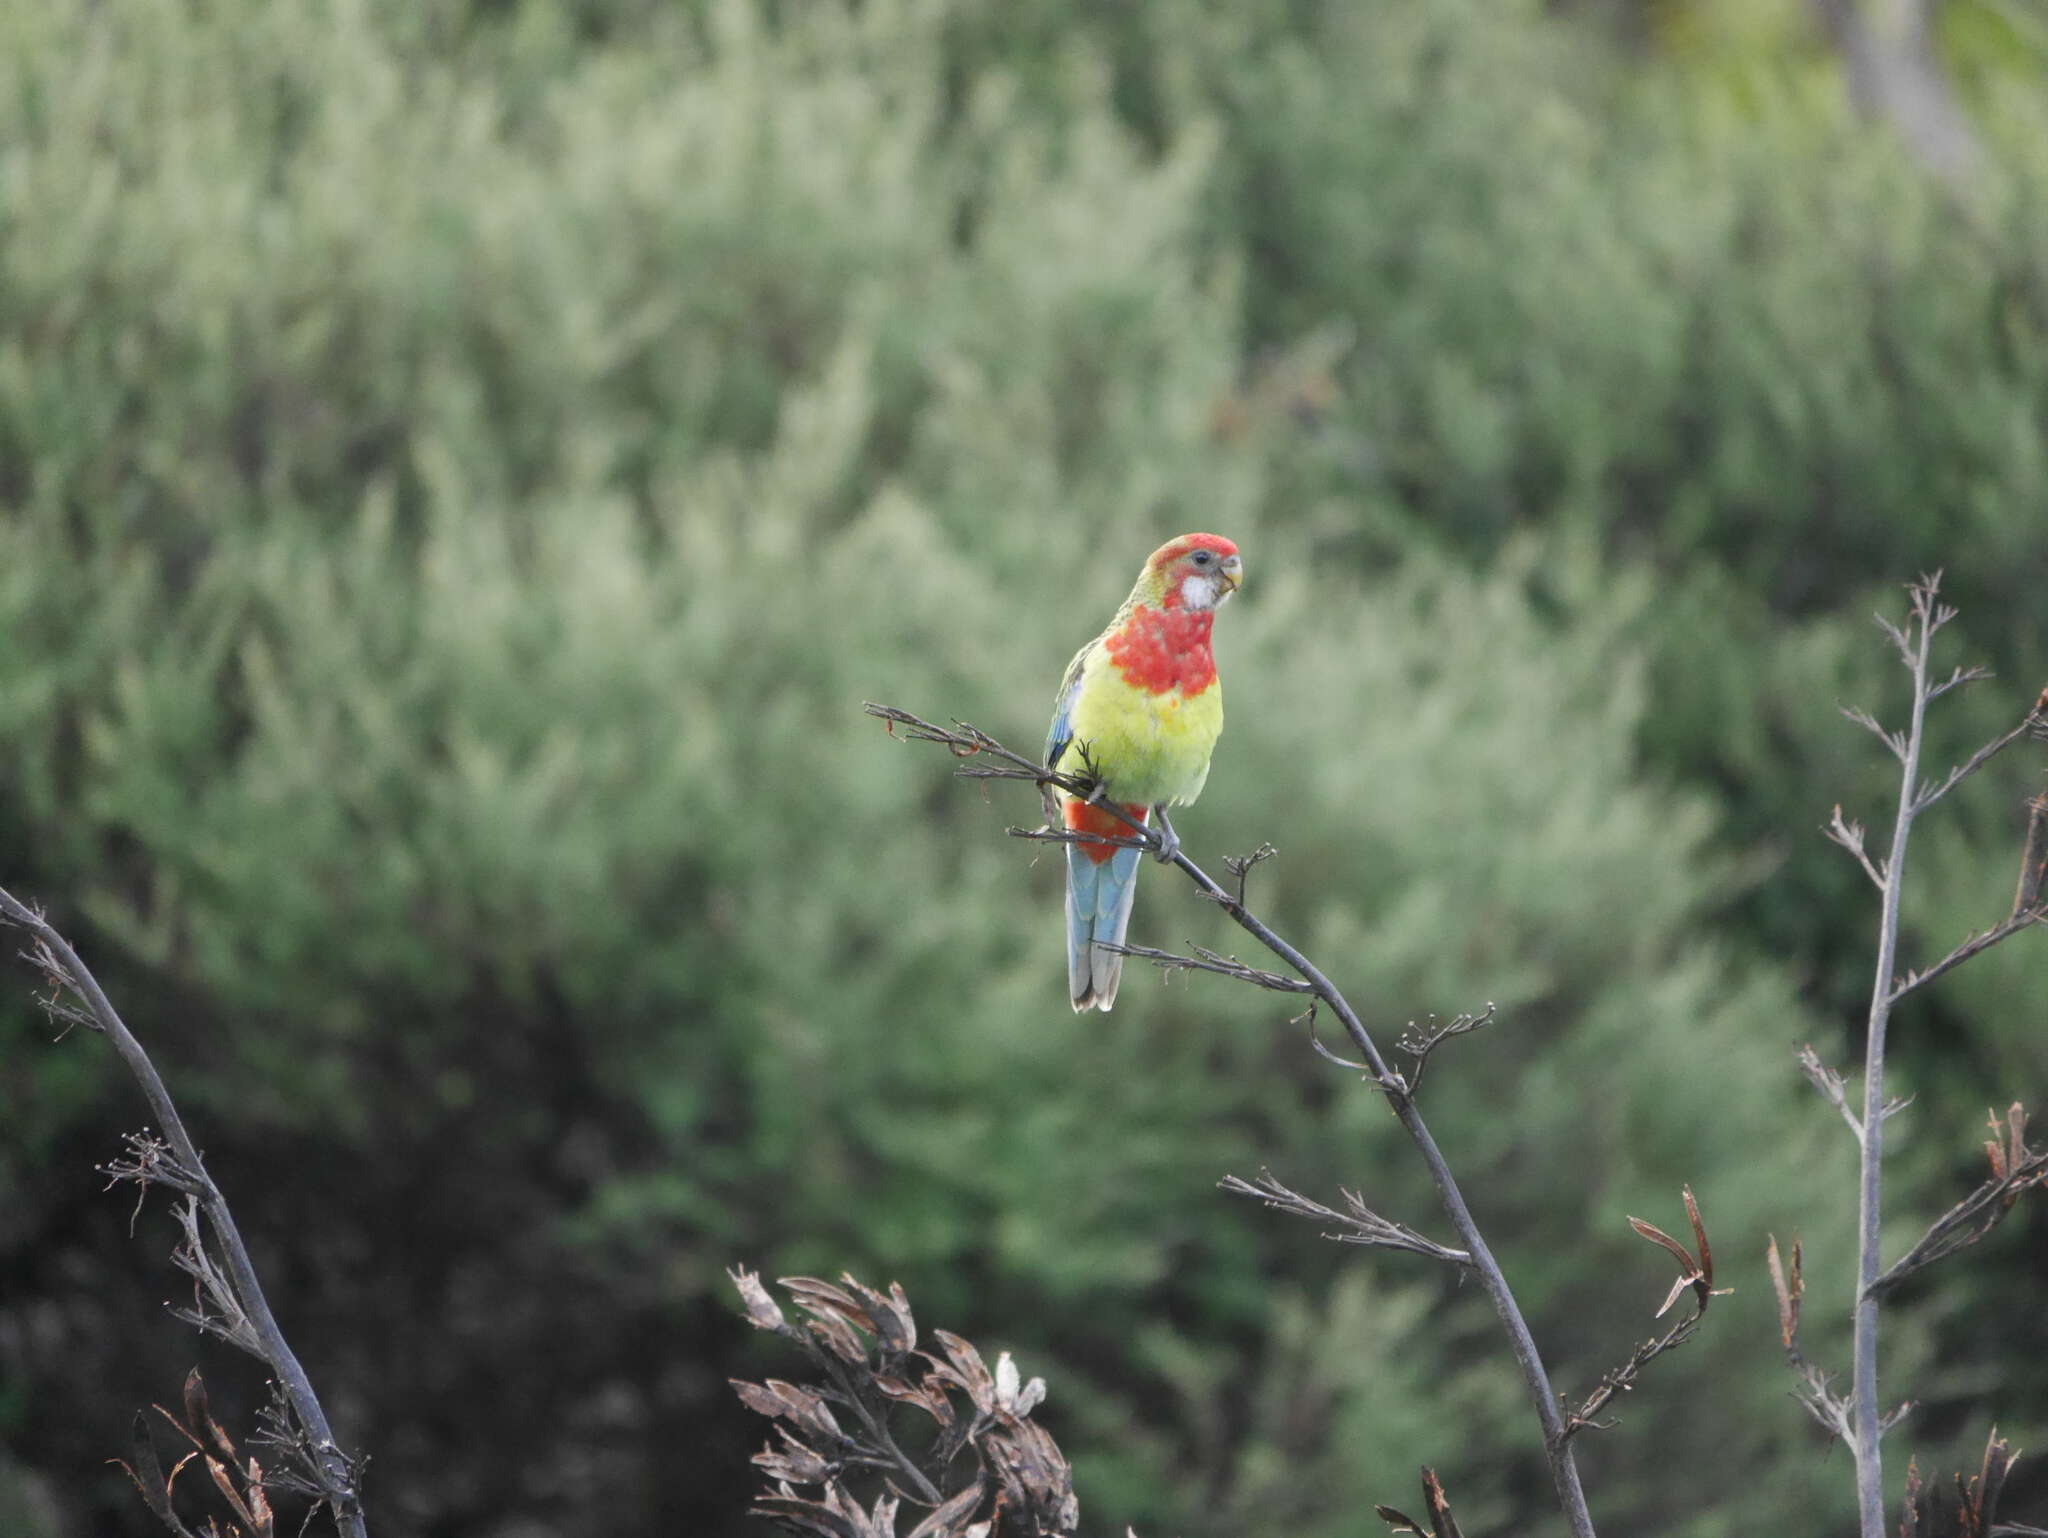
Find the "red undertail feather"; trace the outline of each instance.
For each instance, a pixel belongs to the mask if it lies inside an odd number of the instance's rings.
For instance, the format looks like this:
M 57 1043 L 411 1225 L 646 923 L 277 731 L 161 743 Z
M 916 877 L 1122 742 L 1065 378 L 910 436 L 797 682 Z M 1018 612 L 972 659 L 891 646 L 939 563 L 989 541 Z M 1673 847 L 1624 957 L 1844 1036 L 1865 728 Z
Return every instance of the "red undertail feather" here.
M 1076 800 L 1068 800 L 1064 807 L 1064 819 L 1068 830 L 1110 837 L 1133 837 L 1134 831 L 1107 808 Z M 1119 853 L 1118 846 L 1108 844 L 1077 843 L 1069 846 L 1098 866 Z M 1123 809 L 1132 819 L 1142 822 L 1146 820 L 1146 808 L 1141 805 L 1129 805 Z

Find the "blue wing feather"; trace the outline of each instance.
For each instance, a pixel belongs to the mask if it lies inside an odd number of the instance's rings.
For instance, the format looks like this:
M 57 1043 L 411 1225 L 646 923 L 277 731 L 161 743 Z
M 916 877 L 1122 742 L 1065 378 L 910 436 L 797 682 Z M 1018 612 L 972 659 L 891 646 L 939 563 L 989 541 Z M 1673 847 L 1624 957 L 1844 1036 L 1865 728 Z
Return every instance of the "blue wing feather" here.
M 1072 721 L 1075 704 L 1081 690 L 1084 667 L 1097 642 L 1092 640 L 1075 655 L 1063 678 L 1055 703 L 1053 718 L 1049 732 L 1043 761 L 1048 768 L 1057 768 L 1062 756 L 1072 740 Z

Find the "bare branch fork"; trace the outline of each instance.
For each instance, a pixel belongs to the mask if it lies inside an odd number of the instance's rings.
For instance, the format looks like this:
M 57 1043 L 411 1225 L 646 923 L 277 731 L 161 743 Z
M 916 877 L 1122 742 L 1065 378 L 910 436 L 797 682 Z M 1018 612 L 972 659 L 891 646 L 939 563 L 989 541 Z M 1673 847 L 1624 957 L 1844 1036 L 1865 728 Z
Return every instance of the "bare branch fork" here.
M 162 1134 L 131 1134 L 126 1156 L 101 1167 L 111 1179 L 136 1183 L 139 1198 L 153 1182 L 184 1193 L 176 1213 L 184 1235 L 172 1259 L 194 1280 L 195 1304 L 178 1317 L 241 1348 L 271 1368 L 277 1402 L 263 1417 L 265 1429 L 258 1437 L 279 1450 L 282 1466 L 268 1475 L 267 1484 L 306 1495 L 330 1511 L 343 1538 L 367 1538 L 359 1491 L 360 1463 L 339 1448 L 308 1376 L 286 1341 L 272 1313 L 225 1197 L 211 1179 L 156 1067 L 76 952 L 43 915 L 0 888 L 0 921 L 25 929 L 31 941 L 23 956 L 43 974 L 50 992 L 43 1006 L 67 1027 L 82 1024 L 105 1035 L 139 1085 Z M 143 1457 L 146 1438 L 138 1435 L 136 1480 L 152 1510 L 178 1533 L 185 1530 L 169 1508 L 169 1481 L 150 1487 L 140 1475 L 157 1467 L 153 1452 Z M 235 1457 L 222 1432 L 210 1446 Z M 193 1389 L 187 1385 L 188 1420 L 192 1418 Z
M 1913 681 L 1910 714 L 1905 727 L 1888 731 L 1863 709 L 1847 708 L 1844 714 L 1877 737 L 1901 764 L 1889 853 L 1880 860 L 1866 850 L 1864 829 L 1836 808 L 1824 832 L 1853 856 L 1881 895 L 1877 953 L 1868 1016 L 1861 1114 L 1850 1108 L 1842 1077 L 1805 1048 L 1800 1057 L 1803 1072 L 1849 1124 L 1860 1145 L 1858 1274 L 1854 1300 L 1854 1357 L 1849 1401 L 1834 1397 L 1827 1376 L 1806 1363 L 1796 1344 L 1800 1289 L 1798 1245 L 1787 1275 L 1774 1240 L 1769 1255 L 1787 1356 L 1807 1384 L 1801 1398 L 1823 1425 L 1848 1441 L 1854 1454 L 1861 1538 L 1882 1538 L 1885 1523 L 1880 1440 L 1904 1410 L 1881 1416 L 1877 1396 L 1879 1293 L 1901 1277 L 1982 1237 L 2026 1186 L 2041 1182 L 2048 1156 L 2034 1153 L 2023 1144 L 2024 1114 L 2015 1111 L 2009 1143 L 1992 1147 L 1993 1179 L 1936 1223 L 1899 1265 L 1881 1273 L 1879 1242 L 1884 1122 L 1904 1104 L 1884 1095 L 1885 1040 L 1893 1006 L 1911 993 L 2012 935 L 2048 918 L 2041 896 L 2041 824 L 2048 807 L 2034 801 L 2013 912 L 1993 928 L 1968 937 L 1938 962 L 1900 975 L 1897 964 L 1902 886 L 1910 837 L 1916 818 L 2022 735 L 2041 735 L 2048 718 L 2048 690 L 2019 722 L 1936 781 L 1920 778 L 1926 709 L 1933 699 L 1989 675 L 1981 668 L 1956 668 L 1943 680 L 1929 670 L 1933 638 L 1957 613 L 1938 600 L 1939 572 L 1911 584 L 1905 624 L 1877 618 Z
M 1178 972 L 1207 972 L 1233 978 L 1270 991 L 1313 995 L 1313 985 L 1300 979 L 1253 967 L 1229 956 L 1190 943 L 1191 956 L 1147 947 L 1097 942 L 1101 949 L 1150 962 L 1168 975 Z
M 1327 1226 L 1324 1236 L 1338 1242 L 1406 1251 L 1457 1266 L 1470 1267 L 1473 1260 L 1468 1252 L 1440 1245 L 1407 1226 L 1381 1216 L 1366 1204 L 1361 1194 L 1347 1189 L 1342 1192 L 1348 1212 L 1338 1212 L 1284 1185 L 1268 1170 L 1262 1170 L 1254 1183 L 1231 1174 L 1219 1182 L 1219 1188 L 1227 1193 L 1255 1200 L 1268 1207 Z
M 1171 860 L 1205 895 L 1309 985 L 1314 1003 L 1335 1013 L 1361 1058 L 1363 1070 L 1378 1085 L 1429 1170 L 1439 1201 L 1499 1317 L 1542 1428 L 1545 1454 L 1558 1500 L 1575 1538 L 1593 1538 L 1594 1529 L 1571 1448 L 1568 1425 L 1525 1319 L 1417 1105 L 1412 1086 L 1391 1068 L 1353 1006 L 1311 961 L 1250 911 L 1244 899 L 1244 877 L 1263 855 L 1248 857 L 1230 868 L 1239 885 L 1235 893 L 1225 889 L 1182 850 Z M 1129 839 L 1082 835 L 1085 841 L 1160 851 L 1159 835 L 1125 814 L 1088 776 L 1056 773 L 964 722 L 947 729 L 896 708 L 869 702 L 862 708 L 911 740 L 936 743 L 961 758 L 983 756 L 994 761 L 964 766 L 956 772 L 967 778 L 1019 780 L 1097 800 L 1133 830 Z M 1012 829 L 1012 835 L 1055 842 L 1075 842 L 1078 836 L 1051 829 Z

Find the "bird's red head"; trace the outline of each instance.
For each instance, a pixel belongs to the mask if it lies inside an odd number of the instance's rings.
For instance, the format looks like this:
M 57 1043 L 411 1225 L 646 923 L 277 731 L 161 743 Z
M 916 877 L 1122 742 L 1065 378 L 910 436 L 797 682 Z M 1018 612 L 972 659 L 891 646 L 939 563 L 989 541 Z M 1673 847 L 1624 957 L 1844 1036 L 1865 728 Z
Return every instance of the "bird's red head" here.
M 1213 610 L 1235 593 L 1243 578 L 1243 564 L 1234 541 L 1210 533 L 1193 533 L 1174 538 L 1150 555 L 1139 585 L 1149 603 L 1167 609 Z

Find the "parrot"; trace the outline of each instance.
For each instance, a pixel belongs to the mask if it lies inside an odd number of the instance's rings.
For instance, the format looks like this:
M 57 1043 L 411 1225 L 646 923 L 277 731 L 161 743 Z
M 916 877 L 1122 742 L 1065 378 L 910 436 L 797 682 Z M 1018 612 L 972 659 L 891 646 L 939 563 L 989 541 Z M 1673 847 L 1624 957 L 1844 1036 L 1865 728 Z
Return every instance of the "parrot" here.
M 1216 610 L 1238 590 L 1244 571 L 1237 544 L 1218 535 L 1194 532 L 1168 541 L 1149 556 L 1131 593 L 1106 629 L 1073 657 L 1059 689 L 1044 759 L 1047 769 L 1090 779 L 1094 788 L 1085 798 L 1063 789 L 1048 793 L 1048 814 L 1072 832 L 1120 837 L 1134 832 L 1101 803 L 1110 800 L 1147 827 L 1158 816 L 1159 860 L 1171 863 L 1180 848 L 1167 809 L 1195 801 L 1205 782 L 1224 715 L 1210 638 Z M 1140 849 L 1079 841 L 1066 843 L 1066 925 L 1071 1004 L 1075 1012 L 1113 1008 L 1125 957 L 1100 946 L 1123 944 L 1132 908 Z

